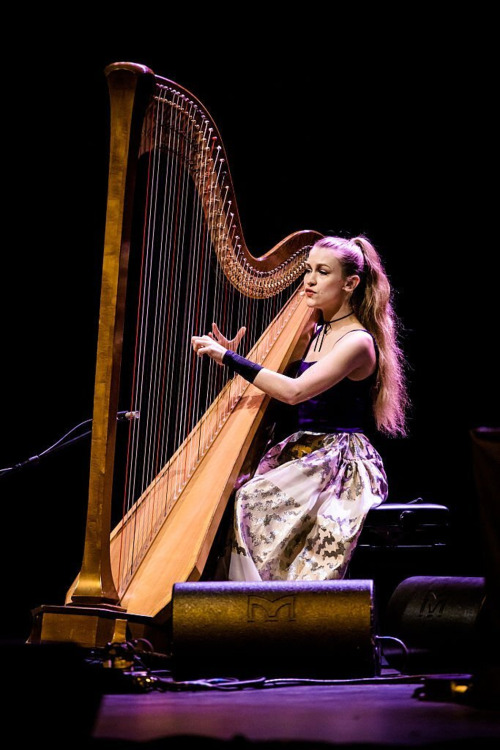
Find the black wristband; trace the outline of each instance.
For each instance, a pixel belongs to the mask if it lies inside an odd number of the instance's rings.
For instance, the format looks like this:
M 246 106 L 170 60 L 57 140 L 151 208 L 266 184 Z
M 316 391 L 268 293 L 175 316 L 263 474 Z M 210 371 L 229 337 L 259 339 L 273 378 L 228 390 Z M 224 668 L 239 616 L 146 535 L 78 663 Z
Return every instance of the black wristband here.
M 226 350 L 222 362 L 233 372 L 242 376 L 243 378 L 252 383 L 260 370 L 264 368 L 260 365 L 242 357 L 232 350 Z

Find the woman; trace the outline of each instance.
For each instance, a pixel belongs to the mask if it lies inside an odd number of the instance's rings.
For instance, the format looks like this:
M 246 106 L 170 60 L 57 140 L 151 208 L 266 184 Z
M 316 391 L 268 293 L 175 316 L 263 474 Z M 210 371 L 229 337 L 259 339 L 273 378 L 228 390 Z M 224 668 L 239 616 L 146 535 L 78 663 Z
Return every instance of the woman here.
M 382 459 L 368 437 L 371 427 L 387 435 L 405 435 L 407 397 L 402 354 L 398 341 L 398 325 L 391 301 L 391 288 L 378 253 L 364 236 L 349 240 L 337 237 L 323 237 L 312 246 L 305 266 L 304 289 L 308 306 L 317 311 L 320 322 L 315 328 L 295 377 L 272 371 L 246 359 L 227 348 L 228 342 L 214 325 L 212 334 L 192 337 L 192 346 L 200 357 L 206 355 L 240 375 L 273 398 L 297 408 L 298 429 L 265 452 L 253 477 L 239 488 L 235 496 L 234 535 L 228 580 L 252 581 L 275 580 L 322 580 L 343 578 L 368 511 L 387 499 L 387 481 Z

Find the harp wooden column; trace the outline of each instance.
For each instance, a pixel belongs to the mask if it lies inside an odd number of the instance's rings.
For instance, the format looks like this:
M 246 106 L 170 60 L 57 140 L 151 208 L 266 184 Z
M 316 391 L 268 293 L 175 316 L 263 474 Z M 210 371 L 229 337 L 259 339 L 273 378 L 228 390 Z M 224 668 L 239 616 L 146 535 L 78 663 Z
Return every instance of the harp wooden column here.
M 142 76 L 133 68 L 123 68 L 108 79 L 111 90 L 111 137 L 107 215 L 108 219 L 105 236 L 93 420 L 88 512 L 82 569 L 72 599 L 75 604 L 92 605 L 117 605 L 119 600 L 112 577 L 109 553 L 109 539 L 111 519 L 111 501 L 122 346 L 122 338 L 127 282 L 131 224 L 131 215 L 126 206 L 134 192 L 135 172 L 135 159 L 130 157 L 138 151 L 143 115 L 152 88 L 152 75 L 141 69 Z M 129 129 L 124 129 L 122 123 L 130 123 Z
M 62 606 L 44 605 L 33 611 L 34 624 L 29 642 L 73 641 L 85 646 L 103 645 L 114 640 L 125 640 L 128 620 L 124 617 L 111 569 L 109 547 L 111 516 L 112 482 L 114 461 L 124 313 L 126 296 L 132 213 L 129 207 L 134 195 L 137 158 L 144 114 L 154 84 L 154 75 L 147 67 L 134 64 L 124 64 L 106 69 L 110 100 L 110 143 L 107 204 L 96 366 L 87 520 L 82 567 L 70 603 Z M 146 618 L 134 618 L 142 624 L 138 630 L 142 635 L 147 631 Z

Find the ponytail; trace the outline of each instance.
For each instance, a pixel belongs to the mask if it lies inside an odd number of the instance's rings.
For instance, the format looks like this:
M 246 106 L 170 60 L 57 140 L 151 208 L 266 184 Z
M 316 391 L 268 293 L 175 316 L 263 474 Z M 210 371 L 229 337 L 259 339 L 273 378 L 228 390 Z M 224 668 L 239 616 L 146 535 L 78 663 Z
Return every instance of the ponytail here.
M 389 435 L 407 435 L 406 415 L 409 404 L 406 380 L 404 355 L 400 343 L 401 324 L 394 310 L 391 287 L 379 254 L 367 238 L 363 236 L 358 236 L 350 240 L 336 237 L 324 237 L 317 242 L 316 246 L 329 247 L 335 251 L 343 268 L 343 272 L 346 277 L 355 274 L 360 277 L 360 282 L 354 291 L 351 298 L 352 308 L 362 324 L 374 337 L 377 343 L 379 352 L 379 362 L 377 380 L 373 394 L 373 402 L 374 414 L 377 426 L 380 431 Z

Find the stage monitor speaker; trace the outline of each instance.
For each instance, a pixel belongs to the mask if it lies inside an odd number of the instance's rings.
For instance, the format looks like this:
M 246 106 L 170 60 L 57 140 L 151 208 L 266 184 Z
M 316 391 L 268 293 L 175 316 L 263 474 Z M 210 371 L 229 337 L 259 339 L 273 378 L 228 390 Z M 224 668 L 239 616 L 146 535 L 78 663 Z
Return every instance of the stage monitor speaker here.
M 228 582 L 180 583 L 174 585 L 172 601 L 172 673 L 175 680 L 222 678 L 250 679 L 282 677 L 320 679 L 355 678 L 378 674 L 378 659 L 374 635 L 373 580 L 350 580 L 345 581 L 297 582 L 278 581 L 266 582 Z
M 397 637 L 406 646 L 407 652 L 396 646 L 383 650 L 389 665 L 410 673 L 427 672 L 472 672 L 476 664 L 479 627 L 485 599 L 485 579 L 478 577 L 450 577 L 414 576 L 406 579 L 397 586 L 388 603 L 386 619 L 387 636 Z

